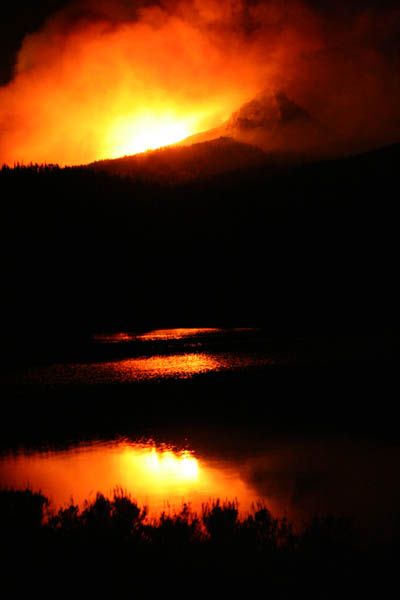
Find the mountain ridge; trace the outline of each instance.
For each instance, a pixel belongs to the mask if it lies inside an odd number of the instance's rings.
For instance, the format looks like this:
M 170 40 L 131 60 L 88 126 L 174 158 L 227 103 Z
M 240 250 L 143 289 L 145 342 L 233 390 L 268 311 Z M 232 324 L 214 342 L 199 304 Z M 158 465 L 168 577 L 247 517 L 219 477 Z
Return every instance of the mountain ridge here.
M 107 159 L 90 163 L 87 167 L 99 171 L 104 171 L 111 174 L 139 179 L 169 183 L 186 182 L 209 176 L 249 167 L 261 165 L 267 161 L 268 156 L 263 150 L 252 145 L 237 141 L 227 136 L 215 139 L 197 143 L 186 146 L 176 145 L 167 146 L 159 149 L 115 159 Z

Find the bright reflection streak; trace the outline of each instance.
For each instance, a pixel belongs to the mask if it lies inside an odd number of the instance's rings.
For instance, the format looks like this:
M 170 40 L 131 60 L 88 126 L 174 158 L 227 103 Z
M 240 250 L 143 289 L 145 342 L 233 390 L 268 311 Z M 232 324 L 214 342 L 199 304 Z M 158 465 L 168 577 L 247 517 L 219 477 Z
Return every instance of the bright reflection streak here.
M 174 377 L 181 379 L 187 378 L 197 374 L 218 370 L 220 365 L 218 361 L 210 355 L 203 353 L 199 354 L 189 354 L 165 356 L 155 356 L 146 358 L 130 359 L 120 361 L 113 363 L 105 363 L 104 367 L 116 372 L 120 381 L 127 380 L 160 379 Z
M 141 334 L 132 334 L 125 332 L 121 332 L 105 334 L 98 334 L 93 337 L 94 341 L 105 343 L 114 343 L 138 340 L 145 341 L 162 341 L 179 340 L 191 337 L 196 337 L 209 334 L 213 334 L 224 333 L 225 329 L 215 328 L 177 328 L 173 329 L 162 329 L 154 330 Z M 243 331 L 238 329 L 232 331 Z
M 111 496 L 116 487 L 122 488 L 141 504 L 149 506 L 150 514 L 156 516 L 168 506 L 179 510 L 183 502 L 189 502 L 195 510 L 200 511 L 202 504 L 212 498 L 231 499 L 239 498 L 242 510 L 248 510 L 255 497 L 254 491 L 243 480 L 238 469 L 234 465 L 210 463 L 188 451 L 177 452 L 169 448 L 160 448 L 151 443 L 143 444 L 122 442 L 101 443 L 82 446 L 66 451 L 14 455 L 0 458 L 0 475 L 3 486 L 19 489 L 29 486 L 35 490 L 40 490 L 52 500 L 56 506 L 63 506 L 73 498 L 74 502 L 81 504 L 88 499 L 93 499 L 97 491 Z
M 189 337 L 196 337 L 200 335 L 207 334 L 214 334 L 221 333 L 225 330 L 216 328 L 179 328 L 175 329 L 164 329 L 154 330 L 137 336 L 138 339 L 147 340 L 176 340 L 183 339 Z
M 115 343 L 131 341 L 134 339 L 134 336 L 124 332 L 117 332 L 119 333 L 103 334 L 98 334 L 93 336 L 93 340 L 96 342 L 107 343 Z
M 150 454 L 144 456 L 144 463 L 148 472 L 153 474 L 160 480 L 194 480 L 198 479 L 199 472 L 198 467 L 198 462 L 196 458 L 187 452 L 177 455 L 171 451 L 158 452 L 154 447 Z
M 76 446 L 67 451 L 40 452 L 0 455 L 0 485 L 5 488 L 41 490 L 58 507 L 68 504 L 72 496 L 75 503 L 81 504 L 86 500 L 94 500 L 97 490 L 111 497 L 117 486 L 137 500 L 140 506 L 148 505 L 151 519 L 165 510 L 181 509 L 183 501 L 190 503 L 193 511 L 200 512 L 202 504 L 212 499 L 237 500 L 243 515 L 258 501 L 263 501 L 275 516 L 286 516 L 300 526 L 316 514 L 353 516 L 359 518 L 366 532 L 372 528 L 380 535 L 386 530 L 389 535 L 393 533 L 393 518 L 398 514 L 400 449 L 396 446 L 376 443 L 369 439 L 352 441 L 341 438 L 315 440 L 295 438 L 255 440 L 241 439 L 241 432 L 225 431 L 230 436 L 224 441 L 224 431 L 215 448 L 212 429 L 206 432 L 204 455 L 187 451 L 178 452 L 169 447 L 157 446 L 153 443 L 130 443 L 123 441 Z M 210 442 L 214 450 L 205 450 Z
M 172 379 L 181 380 L 213 372 L 231 371 L 253 367 L 263 367 L 274 364 L 274 360 L 267 354 L 256 357 L 252 354 L 245 354 L 213 353 L 201 352 L 199 353 L 191 353 L 132 358 L 107 362 L 79 363 L 63 363 L 36 368 L 23 373 L 11 374 L 9 380 L 13 382 L 34 384 L 39 383 L 58 385 L 70 384 L 99 385 L 114 383 L 128 383 Z M 4 377 L 2 381 L 8 381 Z

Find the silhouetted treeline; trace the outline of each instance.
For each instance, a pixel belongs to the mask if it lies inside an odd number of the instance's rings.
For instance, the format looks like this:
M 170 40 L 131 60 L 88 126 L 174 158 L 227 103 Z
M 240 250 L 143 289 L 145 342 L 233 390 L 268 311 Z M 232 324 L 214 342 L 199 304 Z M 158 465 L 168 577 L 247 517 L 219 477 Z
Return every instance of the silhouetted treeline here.
M 25 334 L 26 339 L 54 340 L 62 335 L 65 339 L 97 330 L 176 325 L 263 325 L 277 334 L 319 333 L 342 331 L 391 330 L 399 326 L 397 272 L 398 242 L 397 224 L 399 145 L 364 155 L 310 164 L 274 159 L 262 165 L 208 177 L 199 176 L 187 183 L 162 184 L 150 179 L 112 176 L 89 168 L 25 167 L 5 168 L 0 172 L 2 263 L 2 329 L 10 340 Z
M 4 573 L 3 586 L 11 579 L 15 595 L 22 592 L 37 593 L 72 591 L 83 593 L 89 588 L 92 594 L 111 590 L 113 594 L 191 593 L 195 590 L 209 593 L 238 591 L 250 593 L 258 592 L 276 597 L 321 598 L 351 597 L 374 593 L 383 594 L 395 580 L 395 556 L 392 551 L 397 542 L 397 533 L 393 533 L 393 539 L 367 542 L 351 520 L 343 517 L 316 517 L 297 532 L 287 520 L 274 518 L 265 506 L 257 506 L 247 517 L 239 518 L 238 503 L 214 501 L 204 506 L 201 514 L 197 515 L 185 504 L 180 511 L 161 514 L 157 520 L 147 519 L 147 512 L 121 491 L 116 491 L 111 499 L 99 494 L 82 508 L 72 504 L 56 512 L 49 510 L 49 502 L 45 496 L 28 491 L 1 491 L 0 496 L 0 517 Z

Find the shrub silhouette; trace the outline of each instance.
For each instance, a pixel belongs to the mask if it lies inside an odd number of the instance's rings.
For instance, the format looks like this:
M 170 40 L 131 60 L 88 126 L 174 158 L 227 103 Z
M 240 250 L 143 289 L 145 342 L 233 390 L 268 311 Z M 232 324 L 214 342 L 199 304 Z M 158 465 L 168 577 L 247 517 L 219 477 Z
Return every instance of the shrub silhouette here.
M 114 493 L 113 500 L 111 506 L 111 515 L 112 525 L 117 535 L 127 537 L 135 533 L 140 533 L 143 526 L 143 522 L 147 515 L 147 507 L 140 509 L 137 503 L 124 493 L 122 489 L 117 489 Z
M 57 514 L 50 517 L 49 522 L 50 527 L 56 530 L 61 530 L 66 533 L 72 532 L 76 530 L 81 527 L 80 515 L 78 506 L 71 503 L 71 505 L 64 509 L 60 509 Z
M 31 573 L 31 577 L 24 577 L 31 590 L 33 577 L 40 588 L 49 585 L 53 591 L 66 581 L 78 586 L 83 578 L 92 592 L 101 592 L 106 584 L 112 585 L 113 591 L 125 592 L 133 588 L 147 594 L 158 586 L 161 592 L 169 585 L 174 589 L 185 581 L 210 588 L 217 577 L 226 590 L 235 590 L 242 583 L 249 593 L 260 586 L 273 597 L 333 598 L 346 592 L 357 598 L 364 580 L 369 591 L 373 578 L 377 591 L 390 580 L 392 548 L 390 544 L 363 548 L 363 539 L 350 520 L 336 517 L 317 517 L 295 534 L 287 519 L 276 519 L 265 506 L 256 506 L 247 517 L 240 519 L 238 501 L 213 501 L 203 506 L 200 518 L 185 504 L 179 512 L 163 513 L 156 520 L 148 521 L 147 512 L 121 490 L 116 490 L 110 499 L 99 493 L 92 502 L 86 502 L 82 510 L 73 504 L 50 515 L 47 498 L 28 490 L 19 492 L 0 491 L 1 536 L 3 541 L 2 568 L 15 579 L 18 573 Z
M 0 494 L 0 528 L 2 532 L 11 531 L 20 531 L 31 532 L 39 530 L 43 522 L 44 514 L 44 510 L 49 504 L 48 499 L 40 493 L 35 493 L 28 489 L 19 491 L 11 490 L 3 490 Z
M 164 545 L 179 547 L 183 547 L 195 542 L 201 540 L 200 521 L 195 513 L 192 513 L 188 504 L 184 504 L 181 510 L 174 514 L 170 514 L 162 513 L 158 521 L 155 522 L 152 528 L 152 541 Z
M 106 498 L 103 494 L 97 493 L 95 500 L 91 503 L 86 500 L 83 511 L 73 504 L 69 508 L 60 510 L 49 522 L 50 526 L 57 529 L 66 529 L 70 531 L 78 529 L 99 537 L 108 537 L 112 536 L 121 539 L 127 539 L 136 535 L 141 535 L 143 528 L 143 523 L 147 515 L 147 507 L 140 508 L 134 500 L 120 489 L 115 489 L 112 499 Z
M 279 521 L 273 517 L 270 511 L 265 507 L 259 507 L 256 511 L 248 516 L 243 523 L 241 528 L 244 539 L 251 543 L 255 543 L 264 545 L 268 545 L 275 548 L 278 543 L 279 525 Z
M 217 541 L 226 543 L 230 541 L 238 531 L 239 521 L 238 517 L 239 513 L 238 508 L 238 502 L 236 501 L 231 502 L 227 501 L 222 504 L 218 498 L 217 500 L 212 502 L 211 505 L 203 505 L 202 516 L 203 523 L 212 541 Z

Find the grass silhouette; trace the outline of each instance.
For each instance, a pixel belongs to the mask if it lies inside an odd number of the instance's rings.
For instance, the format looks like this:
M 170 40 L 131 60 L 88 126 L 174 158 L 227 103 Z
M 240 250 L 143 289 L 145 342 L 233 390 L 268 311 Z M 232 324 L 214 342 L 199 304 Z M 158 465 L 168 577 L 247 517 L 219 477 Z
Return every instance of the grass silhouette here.
M 16 592 L 25 584 L 30 592 L 35 589 L 57 593 L 65 586 L 86 587 L 97 594 L 109 589 L 116 593 L 159 594 L 168 591 L 184 591 L 188 585 L 202 591 L 247 592 L 261 589 L 273 597 L 326 598 L 380 592 L 395 572 L 393 543 L 367 546 L 351 520 L 331 516 L 315 518 L 297 533 L 286 519 L 275 518 L 265 506 L 257 505 L 247 516 L 240 518 L 238 503 L 216 500 L 203 505 L 201 514 L 197 514 L 185 503 L 179 511 L 161 514 L 157 519 L 149 519 L 147 511 L 121 490 L 116 490 L 110 499 L 99 493 L 94 500 L 81 507 L 73 504 L 54 512 L 46 496 L 29 490 L 20 491 L 4 490 L 0 492 L 0 514 L 4 572 L 17 584 Z M 22 578 L 17 573 L 23 573 L 27 576 Z

